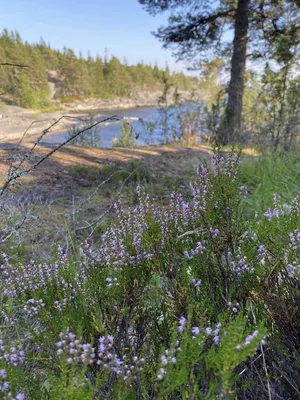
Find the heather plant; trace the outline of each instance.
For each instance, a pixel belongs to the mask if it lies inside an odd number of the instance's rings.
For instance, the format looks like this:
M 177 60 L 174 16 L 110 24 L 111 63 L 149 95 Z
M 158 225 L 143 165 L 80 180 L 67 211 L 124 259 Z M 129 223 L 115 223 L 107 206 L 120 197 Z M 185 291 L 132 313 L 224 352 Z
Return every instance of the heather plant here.
M 300 252 L 300 200 L 298 196 L 288 204 L 276 193 L 262 212 L 256 212 L 246 203 L 251 194 L 239 169 L 240 153 L 233 151 L 225 155 L 216 150 L 210 161 L 198 167 L 195 180 L 190 185 L 190 193 L 184 195 L 176 191 L 170 194 L 168 203 L 158 205 L 139 184 L 136 189 L 136 204 L 130 208 L 123 207 L 119 200 L 115 204 L 116 220 L 93 240 L 89 238 L 79 246 L 73 244 L 66 253 L 60 246 L 51 262 L 28 261 L 18 262 L 7 254 L 2 254 L 1 269 L 1 299 L 0 396 L 6 399 L 122 399 L 145 398 L 154 399 L 277 398 L 295 398 L 300 389 L 298 369 L 300 341 L 299 296 Z

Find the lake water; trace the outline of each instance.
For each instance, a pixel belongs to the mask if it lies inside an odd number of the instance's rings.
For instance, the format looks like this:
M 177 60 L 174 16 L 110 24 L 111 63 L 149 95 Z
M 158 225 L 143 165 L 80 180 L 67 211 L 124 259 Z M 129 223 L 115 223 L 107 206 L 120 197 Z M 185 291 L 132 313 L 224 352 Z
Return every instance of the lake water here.
M 124 120 L 130 124 L 138 145 L 163 144 L 170 142 L 174 140 L 174 132 L 180 129 L 178 121 L 178 114 L 182 112 L 182 106 L 166 109 L 151 107 L 141 107 L 130 109 L 126 109 L 103 111 L 96 112 L 98 116 L 96 120 L 97 122 L 112 116 L 117 116 L 121 121 L 113 121 L 101 123 L 93 133 L 88 132 L 84 134 L 85 136 L 73 144 L 109 148 L 113 146 L 113 138 L 120 138 L 122 120 Z M 54 134 L 44 137 L 42 143 L 61 144 L 70 136 L 70 132 L 59 132 Z M 166 130 L 166 125 L 169 128 Z

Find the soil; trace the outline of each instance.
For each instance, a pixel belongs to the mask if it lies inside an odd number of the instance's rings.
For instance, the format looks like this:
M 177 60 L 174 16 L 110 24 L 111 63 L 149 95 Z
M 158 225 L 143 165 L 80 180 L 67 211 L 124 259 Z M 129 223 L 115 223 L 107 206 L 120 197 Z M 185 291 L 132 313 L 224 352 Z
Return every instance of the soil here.
M 200 162 L 211 154 L 211 150 L 205 146 L 187 147 L 166 146 L 135 148 L 114 148 L 108 149 L 66 146 L 45 160 L 27 175 L 18 179 L 18 185 L 11 186 L 0 199 L 7 207 L 0 212 L 0 224 L 2 231 L 9 231 L 7 225 L 11 224 L 7 210 L 14 215 L 17 226 L 26 213 L 30 216 L 19 231 L 19 239 L 25 241 L 28 247 L 39 257 L 48 258 L 53 243 L 68 243 L 69 232 L 77 232 L 77 228 L 86 227 L 105 213 L 105 217 L 101 223 L 114 217 L 114 210 L 110 208 L 117 198 L 121 198 L 122 202 L 129 205 L 133 204 L 135 200 L 135 188 L 140 179 L 147 189 L 158 202 L 164 201 L 172 190 L 177 189 L 187 191 L 196 169 Z M 33 145 L 28 139 L 18 147 L 18 142 L 8 142 L 0 144 L 0 181 L 1 187 L 7 177 L 10 161 L 13 157 L 15 165 L 21 161 Z M 34 152 L 24 163 L 24 168 L 33 165 L 51 151 L 52 147 L 36 147 Z M 79 235 L 91 234 L 91 229 L 83 230 L 79 228 Z

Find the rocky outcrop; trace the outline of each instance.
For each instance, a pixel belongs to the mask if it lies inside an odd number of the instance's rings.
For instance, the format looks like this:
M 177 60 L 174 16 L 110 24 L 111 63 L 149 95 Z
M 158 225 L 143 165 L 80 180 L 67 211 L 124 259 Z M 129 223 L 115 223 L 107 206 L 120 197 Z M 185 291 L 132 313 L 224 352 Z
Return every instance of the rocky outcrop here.
M 182 102 L 201 99 L 200 93 L 182 92 L 177 92 L 172 87 L 166 94 L 161 91 L 153 92 L 141 92 L 136 94 L 130 98 L 96 99 L 93 98 L 89 99 L 75 101 L 67 104 L 60 104 L 57 100 L 52 102 L 62 110 L 51 113 L 44 114 L 39 112 L 14 106 L 6 106 L 2 113 L 0 110 L 0 139 L 14 140 L 21 138 L 24 132 L 27 131 L 27 136 L 39 134 L 52 123 L 63 115 L 75 113 L 78 116 L 87 117 L 90 111 L 99 111 L 112 110 L 152 106 L 156 107 L 161 106 L 168 106 L 173 104 L 177 101 Z M 55 126 L 55 131 L 65 130 L 74 123 L 74 121 L 65 119 Z M 57 81 L 57 77 L 53 75 L 53 80 Z
M 178 102 L 183 102 L 191 100 L 199 100 L 200 93 L 195 92 L 191 93 L 191 92 L 180 91 L 176 92 L 173 88 L 164 96 L 163 91 L 151 92 L 140 92 L 130 98 L 99 99 L 90 98 L 90 99 L 80 100 L 65 104 L 63 106 L 66 110 L 75 111 L 101 110 L 122 109 L 151 106 L 168 106 Z

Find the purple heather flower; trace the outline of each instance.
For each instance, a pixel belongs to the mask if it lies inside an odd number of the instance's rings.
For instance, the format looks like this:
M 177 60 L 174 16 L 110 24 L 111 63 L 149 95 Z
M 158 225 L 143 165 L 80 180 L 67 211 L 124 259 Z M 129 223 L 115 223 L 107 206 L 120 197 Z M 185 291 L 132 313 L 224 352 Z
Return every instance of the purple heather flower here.
M 114 338 L 112 335 L 108 335 L 107 338 L 108 342 L 111 344 L 113 344 Z
M 212 333 L 212 328 L 210 327 L 208 327 L 205 329 L 206 335 L 211 335 Z
M 196 279 L 192 279 L 192 283 L 193 283 L 195 288 L 199 287 L 200 285 L 201 287 L 201 280 L 196 281 Z
M 300 229 L 296 229 L 291 233 L 289 234 L 290 242 L 290 247 L 294 250 L 300 249 Z
M 162 364 L 164 366 L 165 366 L 169 363 L 168 362 L 167 358 L 163 355 L 161 358 Z
M 219 343 L 219 339 L 220 341 L 219 336 L 215 335 L 217 336 L 214 336 L 213 340 L 216 345 L 220 344 Z
M 15 400 L 25 400 L 25 395 L 22 393 L 21 393 L 17 394 L 17 396 L 15 398 Z
M 192 259 L 193 258 L 192 254 L 191 256 L 187 250 L 183 250 L 185 251 L 183 252 L 185 257 L 188 259 Z
M 181 333 L 182 333 L 186 324 L 186 318 L 182 316 L 181 318 L 180 316 L 179 323 L 178 332 Z
M 195 327 L 192 328 L 192 332 L 194 336 L 198 336 L 200 333 L 200 328 L 195 326 Z
M 256 329 L 252 334 L 246 337 L 244 345 L 249 345 L 258 334 L 258 332 Z
M 0 386 L 0 391 L 4 392 L 8 390 L 9 386 L 9 382 L 4 382 L 2 386 Z
M 246 198 L 248 194 L 248 190 L 247 186 L 240 186 L 239 189 L 239 194 L 245 198 Z
M 217 237 L 219 235 L 219 231 L 218 229 L 214 229 L 211 227 L 210 226 L 209 230 L 211 234 L 211 236 L 213 239 Z

